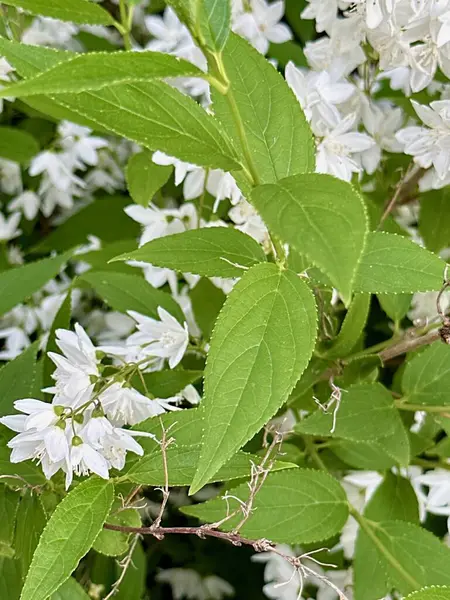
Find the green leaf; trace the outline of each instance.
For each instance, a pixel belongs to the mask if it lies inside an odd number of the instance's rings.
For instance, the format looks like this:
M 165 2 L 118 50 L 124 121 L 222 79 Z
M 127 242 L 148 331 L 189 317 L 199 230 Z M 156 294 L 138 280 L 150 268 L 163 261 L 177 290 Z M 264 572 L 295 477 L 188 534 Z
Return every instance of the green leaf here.
M 82 117 L 85 117 L 117 135 L 127 138 L 152 150 L 159 150 L 187 162 L 193 162 L 197 165 L 227 170 L 240 168 L 235 152 L 217 121 L 192 99 L 165 83 L 156 81 L 150 83 L 120 84 L 94 92 L 85 92 L 78 94 L 60 94 L 51 98 Z
M 157 439 L 161 439 L 163 432 L 161 426 L 161 422 L 166 431 L 170 428 L 170 437 L 175 438 L 175 443 L 179 446 L 193 446 L 201 444 L 203 426 L 202 419 L 203 418 L 202 409 L 197 408 L 167 413 L 163 414 L 157 418 L 152 417 L 134 427 L 134 429 L 154 434 Z M 139 440 L 146 453 L 151 452 L 156 448 L 153 440 L 149 438 L 142 438 Z
M 308 543 L 324 540 L 339 532 L 345 523 L 348 516 L 347 498 L 344 491 L 338 482 L 326 473 L 307 469 L 296 469 L 268 475 L 263 485 L 255 498 L 253 512 L 241 530 L 243 536 L 253 539 L 267 538 L 275 542 L 286 543 Z M 202 504 L 183 508 L 182 512 L 208 522 L 215 522 L 226 516 L 227 508 L 224 499 L 214 499 Z M 245 483 L 229 491 L 231 495 L 246 501 L 249 493 L 249 487 Z M 224 523 L 221 529 L 231 531 L 243 517 L 241 515 Z M 238 506 L 230 503 L 230 507 L 233 511 Z
M 98 536 L 93 545 L 93 549 L 102 554 L 109 556 L 121 556 L 128 551 L 130 534 L 104 529 L 103 529 Z M 141 517 L 136 509 L 130 508 L 123 510 L 119 501 L 113 507 L 112 514 L 108 517 L 107 522 L 111 524 L 137 527 L 141 527 Z
M 155 372 L 145 373 L 143 375 L 146 387 L 153 396 L 157 398 L 166 398 L 173 397 L 187 386 L 196 382 L 202 377 L 203 371 L 175 369 L 176 370 L 169 369 Z M 133 381 L 133 386 L 140 390 L 141 379 L 137 374 Z M 183 415 L 186 414 L 184 410 Z
M 90 597 L 84 590 L 81 586 L 75 579 L 71 577 L 51 596 L 51 600 L 90 600 Z
M 204 339 L 209 340 L 212 334 L 215 323 L 219 313 L 226 299 L 226 295 L 208 279 L 202 278 L 193 289 L 190 294 L 195 320 L 203 334 Z
M 355 442 L 343 440 L 339 440 L 333 443 L 333 452 L 343 461 L 353 467 L 366 470 L 384 470 L 400 464 L 405 466 L 409 463 L 410 451 L 408 436 L 403 426 L 398 428 L 398 436 L 389 436 L 368 442 Z
M 438 340 L 422 352 L 408 361 L 402 379 L 402 390 L 405 396 L 404 400 L 412 404 L 445 406 L 450 405 L 449 391 L 450 379 L 450 347 Z
M 267 261 L 265 255 L 261 247 L 254 239 L 238 230 L 227 227 L 213 227 L 209 228 L 196 229 L 155 239 L 134 251 L 120 256 L 113 260 L 136 260 L 150 263 L 156 266 L 169 268 L 177 271 L 197 274 L 205 276 L 230 277 L 239 277 L 243 275 L 243 271 L 256 264 Z
M 125 216 L 124 209 L 130 203 L 130 199 L 124 196 L 114 195 L 112 196 L 101 196 L 77 212 L 60 225 L 33 248 L 37 251 L 48 252 L 56 250 L 61 252 L 80 244 L 85 244 L 89 235 L 99 237 L 102 242 L 111 243 L 119 240 L 137 238 L 140 231 L 140 225 Z M 79 260 L 85 260 L 83 255 Z
M 334 286 L 338 288 L 346 303 L 349 303 L 356 273 L 364 248 L 368 226 L 366 211 L 361 197 L 350 184 L 327 175 L 319 174 L 304 174 L 291 177 L 274 184 L 257 187 L 253 192 L 251 199 L 269 228 L 274 233 L 300 253 L 305 255 L 330 278 Z
M 55 510 L 45 528 L 36 550 L 22 591 L 21 600 L 42 600 L 52 594 L 68 579 L 80 560 L 92 546 L 101 530 L 104 522 L 108 515 L 113 501 L 114 489 L 112 482 L 91 477 L 74 488 L 62 501 Z
M 49 69 L 57 64 L 71 59 L 76 56 L 76 53 L 67 51 L 53 49 L 42 46 L 28 45 L 15 42 L 0 37 L 0 52 L 17 71 L 22 76 L 26 78 L 35 76 L 40 72 Z
M 395 519 L 419 524 L 419 514 L 417 497 L 409 481 L 392 473 L 387 473 L 382 483 L 376 490 L 366 507 L 364 513 L 364 517 L 373 521 L 393 520 Z M 354 564 L 354 576 L 355 596 L 361 600 L 384 597 L 390 591 L 390 587 L 385 568 L 378 559 L 376 549 L 364 530 L 359 528 L 355 549 Z M 372 583 L 367 587 L 368 581 Z
M 44 286 L 47 282 L 58 274 L 71 256 L 73 252 L 68 252 L 57 256 L 48 258 L 4 271 L 0 273 L 0 315 L 2 315 L 10 310 L 20 303 L 27 299 L 34 293 Z
M 39 144 L 32 135 L 19 129 L 5 126 L 0 126 L 0 157 L 19 163 L 28 163 L 39 151 Z
M 0 417 L 14 413 L 13 404 L 15 400 L 26 398 L 30 396 L 33 389 L 36 372 L 36 358 L 39 347 L 39 341 L 36 341 L 18 356 L 0 369 L 0 388 L 1 392 L 0 399 Z
M 217 321 L 212 338 L 205 374 L 205 396 L 203 402 L 206 426 L 197 473 L 191 488 L 191 493 L 201 488 L 233 454 L 249 440 L 268 421 L 287 399 L 295 384 L 308 364 L 315 344 L 316 332 L 316 311 L 314 299 L 307 285 L 293 272 L 279 270 L 274 264 L 260 264 L 247 271 L 228 297 Z
M 230 89 L 225 97 L 213 89 L 212 95 L 215 114 L 232 137 L 235 148 L 239 148 L 242 160 L 249 153 L 256 172 L 252 174 L 256 183 L 272 183 L 287 176 L 314 171 L 315 161 L 315 151 L 312 133 L 301 108 L 291 89 L 273 66 L 243 38 L 231 33 L 222 54 L 226 73 L 230 81 Z M 238 113 L 242 124 L 242 132 L 237 129 L 234 113 Z M 241 140 L 242 133 L 247 140 L 243 147 Z
M 144 279 L 136 275 L 107 271 L 90 271 L 83 274 L 79 279 L 91 285 L 98 295 L 115 310 L 125 313 L 129 310 L 133 310 L 142 314 L 158 319 L 157 307 L 162 307 L 175 317 L 180 323 L 184 322 L 185 318 L 181 308 L 169 294 L 153 287 Z
M 360 338 L 362 334 L 368 317 L 370 305 L 370 294 L 356 294 L 352 301 L 342 324 L 341 328 L 330 349 L 326 350 L 324 354 L 327 358 L 343 358 L 350 353 Z
M 173 7 L 178 16 L 180 20 L 188 25 L 192 25 L 194 21 L 195 11 L 195 7 L 197 0 L 167 0 L 166 4 Z
M 406 600 L 450 600 L 450 587 L 442 586 L 431 586 L 418 591 L 411 594 L 406 597 Z
M 58 310 L 56 314 L 50 329 L 43 359 L 43 387 L 50 387 L 55 384 L 51 376 L 55 369 L 55 365 L 48 355 L 49 352 L 59 353 L 60 351 L 56 343 L 56 329 L 70 329 L 70 324 L 72 308 L 72 292 L 70 288 Z
M 337 414 L 335 432 L 330 434 L 333 424 L 333 407 L 327 414 L 319 409 L 310 416 L 296 425 L 295 430 L 302 434 L 326 436 L 332 435 L 353 441 L 359 441 L 376 440 L 381 437 L 393 435 L 400 420 L 399 414 L 394 405 L 392 396 L 388 390 L 378 383 L 372 384 L 360 384 L 354 385 L 342 392 L 342 400 Z
M 391 293 L 395 294 L 411 292 L 441 290 L 445 262 L 441 259 L 425 249 L 419 246 L 406 237 L 382 232 L 372 232 L 368 235 L 366 247 L 357 274 L 354 287 L 356 291 L 375 293 Z
M 41 46 L 26 45 L 10 41 L 0 37 L 0 52 L 17 71 L 22 77 L 32 77 L 36 75 L 40 72 L 46 70 L 59 63 L 70 59 L 74 57 L 76 53 L 58 50 Z M 43 96 L 32 96 L 34 97 L 25 98 L 24 102 L 33 109 L 52 118 L 57 122 L 63 119 L 74 121 L 77 119 L 79 124 L 101 131 L 106 131 L 93 122 L 86 118 L 79 117 L 77 114 L 62 106 L 55 101 Z
M 395 520 L 399 520 L 419 524 L 419 509 L 417 497 L 413 488 L 409 480 L 389 471 L 385 476 L 383 481 L 374 493 L 367 505 L 364 512 L 364 516 L 372 521 Z
M 21 8 L 34 15 L 40 15 L 57 19 L 64 21 L 69 21 L 80 24 L 99 25 L 112 25 L 114 20 L 108 12 L 100 6 L 92 2 L 84 0 L 71 0 L 68 2 L 65 0 L 34 0 L 6 0 L 1 3 Z
M 0 92 L 0 97 L 10 96 L 17 97 L 42 94 L 49 95 L 67 93 L 77 93 L 100 90 L 108 86 L 126 83 L 163 79 L 167 77 L 194 76 L 204 76 L 203 72 L 191 63 L 172 55 L 155 52 L 121 52 L 96 52 L 77 55 L 70 60 L 57 64 L 48 70 L 41 72 L 33 78 L 9 86 Z
M 231 5 L 230 0 L 197 0 L 197 7 L 200 33 L 205 39 L 206 43 L 212 50 L 221 51 L 226 43 L 230 32 L 231 12 Z
M 45 526 L 47 519 L 39 497 L 29 492 L 27 492 L 21 499 L 18 507 L 17 516 L 17 522 L 15 534 L 15 546 L 16 556 L 21 566 L 22 577 L 24 580 L 28 571 L 35 550 L 38 544 L 39 538 Z
M 83 254 L 80 258 L 83 262 L 87 263 L 97 270 L 107 271 L 106 270 L 118 271 L 129 274 L 137 275 L 142 272 L 124 263 L 113 263 L 109 264 L 109 261 L 120 253 L 130 252 L 136 248 L 136 239 L 125 239 L 109 244 L 98 250 L 94 250 Z
M 20 565 L 18 561 L 0 556 L 0 597 L 9 600 L 19 600 L 20 593 L 22 585 L 21 578 Z
M 364 520 L 365 524 L 364 531 L 368 536 L 376 550 L 378 560 L 385 571 L 391 587 L 395 588 L 404 595 L 428 585 L 437 584 L 450 584 L 450 549 L 430 533 L 413 524 L 400 521 L 390 521 L 376 522 Z M 369 593 L 365 595 L 366 600 L 376 600 L 378 595 Z
M 18 493 L 12 491 L 6 486 L 0 486 L 0 556 L 4 556 L 11 559 L 15 554 L 13 545 L 17 511 L 20 497 Z
M 379 294 L 377 297 L 380 304 L 384 312 L 396 323 L 400 322 L 406 315 L 411 305 L 412 294 Z
M 156 192 L 159 191 L 168 180 L 171 175 L 173 170 L 173 166 L 163 166 L 153 163 L 150 153 L 142 152 L 132 156 L 128 162 L 126 170 L 126 175 L 128 190 L 135 203 L 145 207 L 148 206 Z
M 420 195 L 419 232 L 424 241 L 426 246 L 430 251 L 437 252 L 450 245 L 450 224 L 448 216 L 448 209 L 450 202 L 450 192 L 447 186 L 438 190 L 433 190 Z
M 70 111 L 72 115 L 71 120 L 84 123 L 88 121 L 95 130 L 99 126 L 118 135 L 125 137 L 152 150 L 160 150 L 170 155 L 201 166 L 220 168 L 227 170 L 241 168 L 230 142 L 217 121 L 192 99 L 165 83 L 155 81 L 132 84 L 119 84 L 96 91 L 67 94 L 52 95 L 50 99 L 58 106 Z M 58 54 L 38 53 L 33 57 L 34 47 L 1 40 L 0 51 L 16 68 L 25 66 L 22 72 L 25 77 L 36 74 L 54 65 Z
M 177 446 L 169 446 L 166 453 L 169 477 L 169 485 L 174 487 L 179 486 L 186 486 L 192 483 L 197 467 L 201 450 L 200 445 L 192 446 L 182 446 L 177 442 Z M 126 475 L 129 480 L 142 485 L 161 486 L 165 483 L 164 466 L 160 446 L 155 443 L 153 451 L 147 451 L 143 457 L 132 465 Z M 261 463 L 262 457 L 240 451 L 219 468 L 217 472 L 208 479 L 207 483 L 217 482 L 250 477 L 252 465 Z M 293 468 L 293 464 L 288 462 L 276 461 L 273 466 L 273 470 L 276 471 Z M 171 429 L 170 436 L 178 439 Z

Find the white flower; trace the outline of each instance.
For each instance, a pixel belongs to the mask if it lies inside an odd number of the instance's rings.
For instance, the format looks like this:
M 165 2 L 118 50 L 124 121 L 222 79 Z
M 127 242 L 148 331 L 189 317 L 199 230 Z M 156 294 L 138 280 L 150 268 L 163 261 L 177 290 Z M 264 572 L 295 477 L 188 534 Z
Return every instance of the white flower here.
M 397 139 L 404 147 L 404 152 L 413 156 L 416 163 L 423 168 L 434 167 L 439 178 L 444 180 L 450 171 L 450 100 L 433 101 L 429 106 L 425 106 L 412 101 L 413 106 L 418 116 L 427 127 L 410 126 L 400 130 L 397 134 Z
M 148 30 L 154 37 L 147 45 L 147 49 L 161 52 L 170 53 L 175 52 L 179 49 L 180 45 L 185 43 L 191 39 L 190 33 L 185 25 L 181 23 L 173 9 L 170 7 L 166 8 L 162 17 L 153 15 L 145 17 L 145 24 Z
M 175 210 L 165 209 L 159 209 L 155 206 L 151 205 L 147 208 L 134 204 L 128 206 L 124 209 L 127 215 L 145 227 L 140 239 L 140 246 L 154 239 L 168 235 L 185 231 L 184 223 L 179 219 L 179 212 Z
M 13 195 L 22 192 L 22 181 L 20 165 L 15 162 L 0 158 L 0 190 L 9 195 Z
M 337 18 L 338 6 L 338 0 L 308 0 L 308 4 L 301 13 L 301 19 L 316 19 L 316 31 L 318 32 L 329 31 Z
M 263 221 L 252 205 L 245 200 L 241 200 L 237 205 L 231 208 L 228 214 L 229 218 L 238 226 L 236 228 L 252 237 L 259 243 L 264 243 L 267 241 L 268 235 L 267 229 Z
M 128 343 L 132 346 L 136 345 L 142 347 L 144 353 L 148 356 L 164 358 L 168 359 L 170 368 L 174 368 L 182 359 L 189 343 L 189 335 L 186 321 L 182 327 L 179 322 L 162 307 L 158 307 L 158 313 L 160 321 L 154 319 L 143 315 L 134 311 L 128 311 L 128 314 L 137 322 L 139 331 L 131 335 L 128 339 Z
M 50 183 L 60 191 L 66 191 L 70 190 L 73 184 L 82 187 L 86 184 L 78 177 L 74 175 L 73 171 L 75 166 L 79 168 L 81 163 L 76 165 L 70 158 L 67 154 L 54 152 L 47 150 L 36 155 L 31 162 L 29 172 L 30 176 L 36 176 L 45 173 L 48 178 Z M 48 185 L 44 187 L 48 188 Z
M 286 81 L 294 92 L 305 113 L 306 118 L 312 123 L 312 127 L 316 135 L 324 135 L 327 129 L 335 127 L 341 119 L 340 113 L 335 105 L 348 101 L 355 91 L 355 87 L 351 84 L 341 81 L 334 81 L 328 71 L 304 73 L 290 61 L 286 68 Z
M 233 30 L 247 39 L 261 54 L 266 54 L 269 48 L 269 42 L 282 43 L 292 39 L 292 32 L 288 26 L 280 22 L 284 15 L 284 0 L 278 0 L 269 4 L 266 0 L 250 0 L 249 5 L 252 11 L 245 10 L 235 17 L 233 24 Z
M 156 576 L 157 581 L 169 584 L 172 589 L 172 593 L 175 600 L 180 600 L 184 598 L 191 600 L 221 600 L 226 597 L 234 596 L 234 589 L 228 582 L 214 575 L 207 576 L 203 578 L 199 573 L 191 569 L 179 568 L 173 568 L 160 571 Z
M 71 486 L 73 474 L 74 473 L 78 476 L 86 476 L 93 472 L 103 479 L 109 479 L 108 463 L 101 453 L 95 449 L 88 443 L 84 442 L 82 438 L 82 431 L 80 434 L 73 437 L 68 462 L 70 463 L 66 473 L 66 490 Z
M 41 429 L 33 428 L 26 429 L 27 417 L 23 415 L 15 415 L 1 418 L 0 422 L 19 434 L 8 442 L 8 447 L 12 449 L 10 462 L 17 463 L 34 458 L 40 462 L 45 476 L 48 479 L 67 463 L 69 455 L 69 440 L 72 432 L 65 421 L 59 421 Z M 52 415 L 49 408 L 45 412 L 41 421 L 37 414 L 32 416 L 35 424 L 41 424 L 45 419 L 49 420 Z
M 101 449 L 101 453 L 108 462 L 109 466 L 118 470 L 122 470 L 125 465 L 127 451 L 131 451 L 141 457 L 144 453 L 143 448 L 133 437 L 147 437 L 155 440 L 155 435 L 149 433 L 132 430 L 125 430 L 120 428 L 114 427 L 112 431 L 103 436 L 99 441 Z
M 98 377 L 98 360 L 96 356 L 96 349 L 88 336 L 84 330 L 79 324 L 75 324 L 75 332 L 67 330 L 59 329 L 56 332 L 56 343 L 65 356 L 50 352 L 48 355 L 56 365 L 56 369 L 52 376 L 56 380 L 55 390 L 66 397 L 73 399 L 74 403 L 82 403 L 85 399 L 85 395 L 89 396 L 92 385 L 92 378 Z
M 27 334 L 21 327 L 16 326 L 12 326 L 0 330 L 0 340 L 4 340 L 4 345 L 3 350 L 0 351 L 0 360 L 10 360 L 15 358 L 26 348 L 31 344 L 30 340 Z
M 99 397 L 99 399 L 105 412 L 108 417 L 115 425 L 120 426 L 125 424 L 134 425 L 143 421 L 148 418 L 164 413 L 166 407 L 175 408 L 171 406 L 170 402 L 175 402 L 179 401 L 179 397 L 162 400 L 158 399 L 150 399 L 146 397 L 133 388 L 127 387 L 120 383 L 114 383 L 103 392 Z
M 18 227 L 21 217 L 20 212 L 13 212 L 7 219 L 4 215 L 0 213 L 0 241 L 7 241 L 15 238 L 20 235 L 21 231 Z
M 363 152 L 371 148 L 375 144 L 374 140 L 366 134 L 352 131 L 355 124 L 355 115 L 351 114 L 346 117 L 329 133 L 324 137 L 318 146 L 316 164 L 316 172 L 321 173 L 328 173 L 346 181 L 351 181 L 352 173 L 358 173 L 360 169 L 353 155 Z
M 17 196 L 9 203 L 8 208 L 9 211 L 22 211 L 27 220 L 31 220 L 35 218 L 38 213 L 41 201 L 38 195 L 34 191 L 27 191 L 23 192 Z
M 55 317 L 64 300 L 66 296 L 65 292 L 60 294 L 52 294 L 44 298 L 41 302 L 39 306 L 35 309 L 36 315 L 44 331 L 48 331 L 51 327 Z
M 65 47 L 71 41 L 72 37 L 78 33 L 79 28 L 72 23 L 64 22 L 51 18 L 38 17 L 34 19 L 30 27 L 26 29 L 22 37 L 22 42 L 31 45 L 45 45 L 61 47 Z
M 5 58 L 1 57 L 0 60 L 0 80 L 8 80 L 8 76 L 10 72 L 14 71 L 14 68 L 9 64 Z
M 390 152 L 402 152 L 402 146 L 395 136 L 397 132 L 403 124 L 404 120 L 404 116 L 401 108 L 385 107 L 369 104 L 363 114 L 363 121 L 367 131 L 372 137 L 375 143 L 373 146 L 361 154 L 361 161 L 366 172 L 370 174 L 374 173 L 380 162 L 383 150 Z
M 442 515 L 450 517 L 450 472 L 443 469 L 436 469 L 419 475 L 413 479 L 415 485 L 417 486 L 416 491 L 420 499 L 424 504 L 426 511 L 438 515 Z M 422 486 L 428 487 L 428 493 L 425 493 Z
M 275 600 L 297 600 L 301 582 L 298 574 L 294 573 L 294 569 L 285 558 L 273 552 L 262 552 L 252 556 L 252 561 L 265 563 L 264 575 L 264 579 L 266 583 L 263 588 L 264 594 L 269 598 Z M 296 555 L 290 546 L 284 545 L 278 545 L 276 549 L 287 556 L 294 558 Z
M 106 139 L 91 135 L 91 129 L 66 121 L 62 121 L 58 126 L 58 132 L 61 138 L 61 146 L 72 158 L 74 164 L 83 166 L 83 163 L 90 166 L 94 166 L 98 164 L 99 159 L 97 149 L 109 146 Z
M 180 396 L 186 400 L 192 405 L 194 406 L 199 404 L 201 400 L 201 397 L 196 389 L 193 385 L 190 384 L 184 388 L 180 393 Z

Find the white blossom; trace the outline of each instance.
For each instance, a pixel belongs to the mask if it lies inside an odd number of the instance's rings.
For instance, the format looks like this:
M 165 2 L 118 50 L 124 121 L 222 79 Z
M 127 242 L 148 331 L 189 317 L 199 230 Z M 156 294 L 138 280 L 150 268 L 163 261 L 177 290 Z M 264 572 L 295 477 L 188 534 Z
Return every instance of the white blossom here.
M 278 0 L 270 3 L 265 0 L 249 0 L 250 11 L 246 10 L 235 12 L 235 16 L 233 20 L 233 29 L 235 32 L 249 40 L 252 45 L 262 54 L 266 54 L 269 48 L 269 42 L 282 43 L 292 39 L 292 33 L 289 27 L 280 21 L 284 15 L 284 0 Z
M 35 218 L 38 214 L 41 201 L 40 197 L 33 191 L 28 190 L 23 192 L 17 196 L 9 203 L 8 208 L 9 211 L 22 211 L 26 219 L 31 220 Z
M 357 155 L 362 152 L 369 150 L 375 143 L 373 139 L 366 134 L 353 131 L 356 119 L 355 115 L 348 115 L 333 129 L 326 135 L 318 145 L 316 163 L 316 172 L 321 173 L 328 173 L 346 181 L 350 181 L 353 173 L 361 172 L 357 160 Z
M 21 217 L 20 212 L 13 212 L 10 216 L 6 218 L 3 214 L 0 213 L 0 241 L 7 241 L 15 238 L 21 234 L 21 231 L 18 227 Z
M 429 106 L 424 106 L 412 100 L 412 104 L 417 114 L 426 127 L 410 126 L 400 130 L 397 134 L 397 139 L 403 146 L 405 153 L 413 156 L 416 163 L 423 168 L 427 169 L 433 166 L 438 177 L 442 180 L 446 178 L 450 171 L 450 100 L 433 101 Z
M 193 569 L 179 568 L 161 570 L 156 576 L 156 580 L 162 583 L 168 583 L 171 587 L 173 596 L 175 600 L 180 600 L 184 598 L 191 600 L 221 600 L 226 597 L 234 596 L 234 589 L 230 584 L 218 576 L 212 575 L 203 577 Z
M 189 335 L 186 321 L 183 326 L 171 315 L 163 307 L 158 307 L 158 311 L 159 321 L 155 319 L 143 315 L 134 311 L 128 311 L 128 314 L 137 322 L 138 332 L 131 335 L 128 339 L 128 345 L 141 347 L 143 354 L 149 357 L 159 357 L 163 359 L 168 359 L 170 368 L 174 368 L 180 362 L 184 355 L 189 342 Z
M 99 399 L 106 414 L 112 423 L 120 427 L 125 424 L 134 425 L 141 422 L 150 417 L 158 415 L 163 413 L 167 410 L 173 410 L 177 408 L 171 404 L 179 402 L 180 398 L 176 397 L 164 399 L 149 399 L 133 388 L 126 386 L 121 383 L 115 382 L 99 395 Z

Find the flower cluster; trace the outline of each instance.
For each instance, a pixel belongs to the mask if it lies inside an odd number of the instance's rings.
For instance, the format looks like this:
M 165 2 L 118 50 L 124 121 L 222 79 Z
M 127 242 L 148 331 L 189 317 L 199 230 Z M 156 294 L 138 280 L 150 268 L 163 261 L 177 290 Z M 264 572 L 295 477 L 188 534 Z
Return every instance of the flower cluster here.
M 31 459 L 38 460 L 48 480 L 61 469 L 65 473 L 66 489 L 71 485 L 74 472 L 78 477 L 93 473 L 108 479 L 110 469 L 123 470 L 128 450 L 142 456 L 144 450 L 134 438 L 140 436 L 155 438 L 152 434 L 123 428 L 124 425 L 134 425 L 168 410 L 176 410 L 183 397 L 197 403 L 198 398 L 188 391 L 182 395 L 163 399 L 152 398 L 146 389 L 146 396 L 134 388 L 130 381 L 136 373 L 155 368 L 154 362 L 168 360 L 170 368 L 174 368 L 184 355 L 188 342 L 187 326 L 182 327 L 169 313 L 159 307 L 160 321 L 132 312 L 140 330 L 130 336 L 127 353 L 136 357 L 133 363 L 129 358 L 122 367 L 104 363 L 108 348 L 96 348 L 80 324 L 75 324 L 75 331 L 58 329 L 56 342 L 62 354 L 49 352 L 49 356 L 56 366 L 53 376 L 55 385 L 42 391 L 54 395 L 50 404 L 36 399 L 17 400 L 13 406 L 23 414 L 3 417 L 0 422 L 19 434 L 7 444 L 12 449 L 11 462 L 16 463 Z

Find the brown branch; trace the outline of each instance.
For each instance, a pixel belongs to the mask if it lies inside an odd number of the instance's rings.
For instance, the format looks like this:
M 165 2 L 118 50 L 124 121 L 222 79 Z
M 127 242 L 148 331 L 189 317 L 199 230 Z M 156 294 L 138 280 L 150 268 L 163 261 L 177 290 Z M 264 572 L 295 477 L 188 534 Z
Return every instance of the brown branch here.
M 194 535 L 202 539 L 209 537 L 223 540 L 236 546 L 251 546 L 255 552 L 273 552 L 287 561 L 294 568 L 293 575 L 298 574 L 300 578 L 301 586 L 303 589 L 303 579 L 310 575 L 318 578 L 334 590 L 338 595 L 341 600 L 348 600 L 345 594 L 334 585 L 326 576 L 318 574 L 316 571 L 303 564 L 303 559 L 308 559 L 320 565 L 334 568 L 337 565 L 322 563 L 310 557 L 311 552 L 295 557 L 290 556 L 280 551 L 275 543 L 264 538 L 257 540 L 246 538 L 235 532 L 224 532 L 213 529 L 207 526 L 195 527 L 136 527 L 116 525 L 105 523 L 103 528 L 126 533 L 132 533 L 144 535 L 151 535 L 161 541 L 165 535 L 173 534 L 180 535 Z
M 389 347 L 378 353 L 378 355 L 383 363 L 385 363 L 403 354 L 434 342 L 441 338 L 440 329 L 435 329 L 422 336 L 403 340 Z

